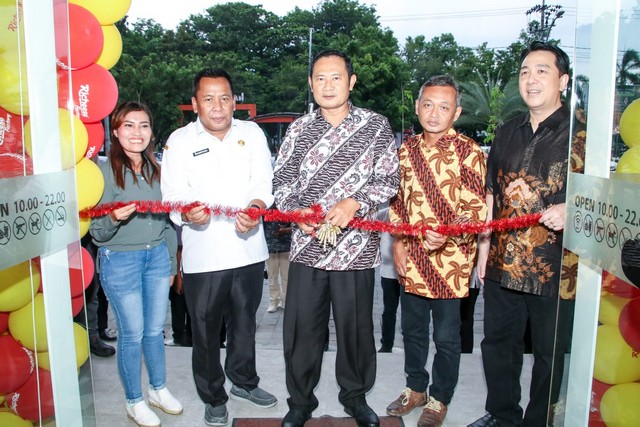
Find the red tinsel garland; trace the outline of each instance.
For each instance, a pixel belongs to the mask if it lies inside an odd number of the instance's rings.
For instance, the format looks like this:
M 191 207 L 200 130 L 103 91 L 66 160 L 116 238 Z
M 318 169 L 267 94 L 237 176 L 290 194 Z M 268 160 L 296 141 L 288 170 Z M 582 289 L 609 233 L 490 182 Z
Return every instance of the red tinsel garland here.
M 348 224 L 354 228 L 369 231 L 387 232 L 393 234 L 416 236 L 423 236 L 427 230 L 434 230 L 444 235 L 455 236 L 466 234 L 476 234 L 491 231 L 503 231 L 528 227 L 537 223 L 542 214 L 536 213 L 513 218 L 494 220 L 488 223 L 475 223 L 442 225 L 434 227 L 422 224 L 392 223 L 381 221 L 355 218 Z M 241 212 L 245 212 L 254 219 L 262 216 L 264 221 L 296 222 L 322 222 L 323 214 L 320 206 L 312 206 L 313 214 L 302 214 L 298 212 L 285 212 L 274 209 L 259 209 L 253 208 L 243 209 L 214 205 L 207 205 L 207 211 L 213 216 L 221 216 L 234 217 Z M 80 218 L 92 218 L 107 215 L 116 209 L 135 203 L 137 212 L 157 214 L 175 211 L 185 213 L 201 203 L 192 203 L 149 201 L 132 201 L 130 202 L 115 202 L 103 204 L 80 211 Z

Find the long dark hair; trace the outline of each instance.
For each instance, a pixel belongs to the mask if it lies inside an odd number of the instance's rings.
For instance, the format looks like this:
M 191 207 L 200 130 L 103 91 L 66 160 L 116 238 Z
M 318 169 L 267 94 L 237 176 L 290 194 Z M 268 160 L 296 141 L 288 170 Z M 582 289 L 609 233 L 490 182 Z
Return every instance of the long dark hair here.
M 138 183 L 136 174 L 129 158 L 126 154 L 120 142 L 116 136 L 112 134 L 111 139 L 111 146 L 109 156 L 111 166 L 116 184 L 120 188 L 124 190 L 126 170 L 130 171 L 133 177 L 134 183 Z M 146 181 L 151 184 L 155 181 L 160 182 L 160 167 L 155 159 L 154 153 L 155 137 L 152 131 L 150 143 L 145 150 L 141 153 L 142 159 L 142 163 L 140 172 Z M 122 125 L 127 114 L 134 111 L 143 111 L 148 115 L 151 128 L 153 129 L 153 117 L 148 107 L 144 103 L 133 101 L 127 101 L 117 106 L 111 115 L 110 128 L 113 130 L 117 129 Z

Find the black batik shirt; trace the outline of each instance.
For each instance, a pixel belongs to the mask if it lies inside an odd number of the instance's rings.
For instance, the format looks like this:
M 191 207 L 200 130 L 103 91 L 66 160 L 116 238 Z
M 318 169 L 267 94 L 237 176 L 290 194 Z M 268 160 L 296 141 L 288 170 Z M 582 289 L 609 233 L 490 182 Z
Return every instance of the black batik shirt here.
M 487 164 L 487 188 L 494 196 L 493 219 L 513 218 L 527 214 L 540 213 L 553 205 L 565 202 L 570 139 L 569 135 L 570 115 L 568 108 L 563 105 L 539 125 L 534 134 L 528 113 L 514 118 L 499 129 L 493 142 Z M 543 296 L 556 296 L 558 292 L 562 255 L 562 233 L 554 232 L 540 223 L 531 227 L 492 233 L 486 277 L 499 283 L 506 288 Z

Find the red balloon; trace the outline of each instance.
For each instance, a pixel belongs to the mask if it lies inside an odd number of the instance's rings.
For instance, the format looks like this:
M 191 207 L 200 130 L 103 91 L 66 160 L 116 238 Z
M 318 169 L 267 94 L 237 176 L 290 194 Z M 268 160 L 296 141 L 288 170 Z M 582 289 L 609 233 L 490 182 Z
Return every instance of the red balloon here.
M 624 305 L 620 313 L 619 320 L 619 327 L 622 336 L 628 345 L 636 352 L 640 352 L 640 298 L 635 298 Z
M 7 312 L 0 312 L 0 334 L 4 333 L 7 330 L 8 326 L 8 321 L 9 313 Z
M 88 135 L 88 146 L 84 157 L 91 158 L 96 157 L 102 148 L 105 138 L 104 131 L 104 127 L 102 122 L 96 122 L 94 123 L 86 123 L 85 125 Z
M 7 334 L 0 336 L 0 396 L 14 391 L 26 383 L 33 372 L 35 361 L 33 358 L 33 353 L 18 343 L 12 336 Z
M 69 273 L 71 298 L 82 295 L 84 291 L 90 284 L 94 276 L 94 262 L 92 256 L 86 248 L 80 246 L 80 254 L 78 254 L 78 243 L 73 243 L 68 246 Z
M 81 311 L 84 305 L 84 295 L 82 294 L 78 296 L 73 298 L 72 298 L 71 302 L 72 308 L 72 316 L 74 317 L 78 315 Z
M 601 417 L 600 410 L 600 403 L 601 399 L 604 394 L 612 385 L 601 382 L 595 379 L 592 379 L 591 400 L 590 402 L 589 419 L 588 423 L 589 427 L 606 427 Z
M 118 90 L 116 81 L 109 71 L 96 63 L 84 68 L 70 72 L 62 70 L 58 72 L 59 94 L 59 108 L 72 108 L 74 114 L 84 123 L 98 122 L 109 115 L 116 105 L 118 97 Z M 69 92 L 69 76 L 72 81 L 71 92 Z
M 628 298 L 635 298 L 640 297 L 640 289 L 614 275 L 615 274 L 610 273 L 603 269 L 602 276 L 602 288 L 607 291 L 618 296 Z
M 63 69 L 80 69 L 88 66 L 96 61 L 101 54 L 104 44 L 103 32 L 99 22 L 95 16 L 86 9 L 75 4 L 68 4 L 68 17 L 67 15 L 67 2 L 58 2 L 54 9 L 55 43 L 57 62 L 59 67 Z
M 0 153 L 0 178 L 9 178 L 13 177 L 33 175 L 33 164 L 31 159 L 28 155 L 24 155 L 15 153 Z
M 13 392 L 6 395 L 5 400 L 16 414 L 25 419 L 32 421 L 38 421 L 47 419 L 54 415 L 54 407 L 51 378 L 50 372 L 44 369 L 38 368 L 36 373 L 32 374 L 26 382 L 26 383 Z M 40 417 L 39 409 L 43 416 Z
M 24 123 L 28 120 L 28 116 L 22 116 L 9 112 L 1 107 L 0 108 L 0 153 L 18 153 L 22 154 L 24 152 L 23 145 L 23 135 Z

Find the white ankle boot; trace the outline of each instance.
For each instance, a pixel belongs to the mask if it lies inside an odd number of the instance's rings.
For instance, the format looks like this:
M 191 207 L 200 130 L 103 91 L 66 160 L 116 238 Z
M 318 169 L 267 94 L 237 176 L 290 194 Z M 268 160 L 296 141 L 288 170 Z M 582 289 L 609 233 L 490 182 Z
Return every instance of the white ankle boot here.
M 127 404 L 125 406 L 128 417 L 132 419 L 139 427 L 157 427 L 161 426 L 161 421 L 158 417 L 147 405 L 145 401 L 141 401 L 133 405 Z
M 149 404 L 156 407 L 169 414 L 176 415 L 183 413 L 183 408 L 181 404 L 169 391 L 165 386 L 164 388 L 157 390 L 149 388 L 148 395 Z
M 276 300 L 272 300 L 269 305 L 267 309 L 268 314 L 269 313 L 273 313 L 277 311 L 278 303 L 278 301 Z

